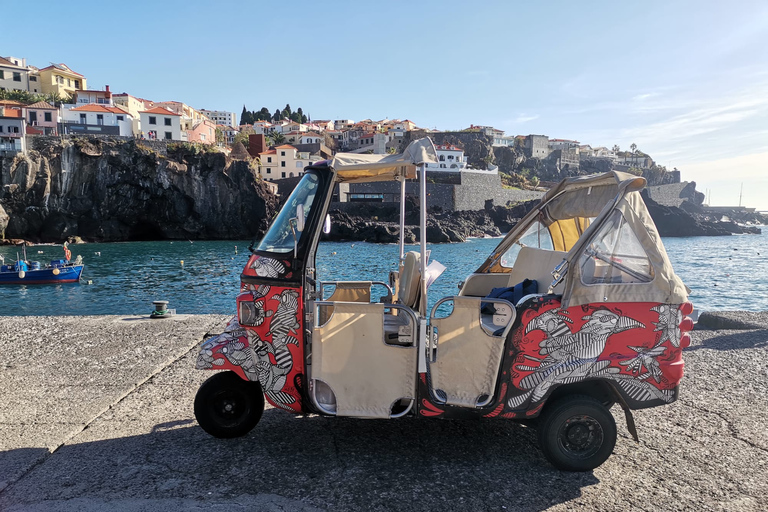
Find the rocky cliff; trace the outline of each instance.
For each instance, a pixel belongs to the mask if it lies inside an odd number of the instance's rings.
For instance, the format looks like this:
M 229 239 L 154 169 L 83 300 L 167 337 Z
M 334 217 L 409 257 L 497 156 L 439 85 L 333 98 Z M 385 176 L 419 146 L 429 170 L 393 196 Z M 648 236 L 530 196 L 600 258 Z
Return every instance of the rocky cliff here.
M 154 145 L 141 141 L 92 138 L 36 138 L 34 148 L 25 155 L 0 159 L 0 227 L 6 238 L 20 238 L 41 242 L 61 241 L 75 236 L 94 241 L 114 241 L 168 239 L 237 239 L 250 238 L 264 231 L 277 206 L 277 199 L 256 176 L 252 162 L 229 158 L 224 154 L 188 144 Z

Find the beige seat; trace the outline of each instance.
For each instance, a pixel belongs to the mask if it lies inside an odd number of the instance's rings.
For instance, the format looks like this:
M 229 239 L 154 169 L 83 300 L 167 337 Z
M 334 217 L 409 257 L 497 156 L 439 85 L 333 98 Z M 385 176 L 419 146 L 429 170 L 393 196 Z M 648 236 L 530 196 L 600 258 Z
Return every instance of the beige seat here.
M 410 251 L 406 253 L 402 269 L 399 274 L 398 287 L 398 299 L 400 303 L 412 309 L 415 309 L 419 298 L 419 288 L 421 279 L 420 264 L 420 254 L 415 251 Z
M 553 280 L 552 271 L 558 264 L 560 264 L 567 254 L 566 252 L 548 250 L 530 247 L 522 247 L 515 261 L 514 265 L 510 273 L 507 286 L 514 286 L 526 279 L 537 281 L 539 293 L 546 293 Z M 565 281 L 561 281 L 555 289 L 553 293 L 562 293 Z

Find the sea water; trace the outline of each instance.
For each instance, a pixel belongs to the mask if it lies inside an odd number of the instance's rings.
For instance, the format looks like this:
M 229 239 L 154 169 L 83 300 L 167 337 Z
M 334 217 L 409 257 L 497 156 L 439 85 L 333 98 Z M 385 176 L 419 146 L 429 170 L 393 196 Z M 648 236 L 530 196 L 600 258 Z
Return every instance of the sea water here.
M 50 285 L 0 285 L 0 315 L 60 315 L 149 314 L 153 309 L 152 300 L 169 300 L 169 307 L 183 314 L 234 314 L 240 274 L 249 256 L 247 241 L 160 241 L 70 245 L 73 258 L 81 255 L 86 265 L 81 283 Z M 675 271 L 691 289 L 691 300 L 699 311 L 726 310 L 768 311 L 768 264 L 768 235 L 742 235 L 721 237 L 663 238 L 664 243 Z M 319 280 L 358 280 L 387 281 L 389 272 L 397 267 L 398 245 L 357 242 L 322 242 L 318 251 L 317 268 Z M 430 305 L 440 298 L 457 294 L 459 283 L 484 262 L 499 242 L 499 238 L 485 238 L 454 244 L 430 244 L 430 260 L 437 260 L 447 268 L 430 288 Z M 27 259 L 44 262 L 64 257 L 61 246 L 32 246 L 27 248 Z M 15 261 L 18 247 L 4 246 L 0 251 L 7 262 Z M 373 288 L 374 296 L 383 295 L 384 288 Z M 418 250 L 417 246 L 408 246 L 406 250 Z

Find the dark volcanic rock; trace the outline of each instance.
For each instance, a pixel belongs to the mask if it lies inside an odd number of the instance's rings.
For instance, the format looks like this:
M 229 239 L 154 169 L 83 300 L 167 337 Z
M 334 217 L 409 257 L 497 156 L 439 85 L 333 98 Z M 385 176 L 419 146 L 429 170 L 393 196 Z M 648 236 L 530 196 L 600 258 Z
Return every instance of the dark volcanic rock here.
M 692 203 L 684 202 L 682 208 L 662 206 L 650 198 L 644 190 L 642 196 L 661 236 L 716 236 L 746 233 L 760 233 L 759 228 L 746 228 L 733 222 L 726 222 L 702 220 L 701 216 L 691 212 L 688 210 L 700 210 L 700 208 Z
M 0 200 L 9 217 L 6 236 L 23 238 L 33 241 L 62 241 L 74 235 L 89 240 L 111 241 L 160 239 L 226 239 L 251 238 L 264 231 L 276 208 L 277 199 L 257 177 L 249 161 L 231 159 L 222 153 L 206 150 L 191 144 L 168 144 L 167 156 L 137 142 L 83 138 L 75 138 L 40 146 L 42 150 L 14 160 L 4 159 L 0 174 Z

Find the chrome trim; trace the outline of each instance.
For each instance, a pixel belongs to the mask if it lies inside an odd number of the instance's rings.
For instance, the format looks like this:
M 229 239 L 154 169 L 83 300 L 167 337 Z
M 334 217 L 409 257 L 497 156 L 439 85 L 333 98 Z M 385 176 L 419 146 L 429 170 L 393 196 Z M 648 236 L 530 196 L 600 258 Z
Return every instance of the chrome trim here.
M 353 281 L 345 281 L 337 280 L 335 281 L 316 281 L 317 287 L 319 291 L 319 298 L 322 302 L 324 300 L 324 296 L 323 287 L 327 285 L 336 285 L 340 283 L 351 282 Z M 391 287 L 389 284 L 382 281 L 370 281 L 372 286 L 375 285 L 380 285 L 385 287 L 388 291 L 389 297 L 393 297 L 393 292 Z

